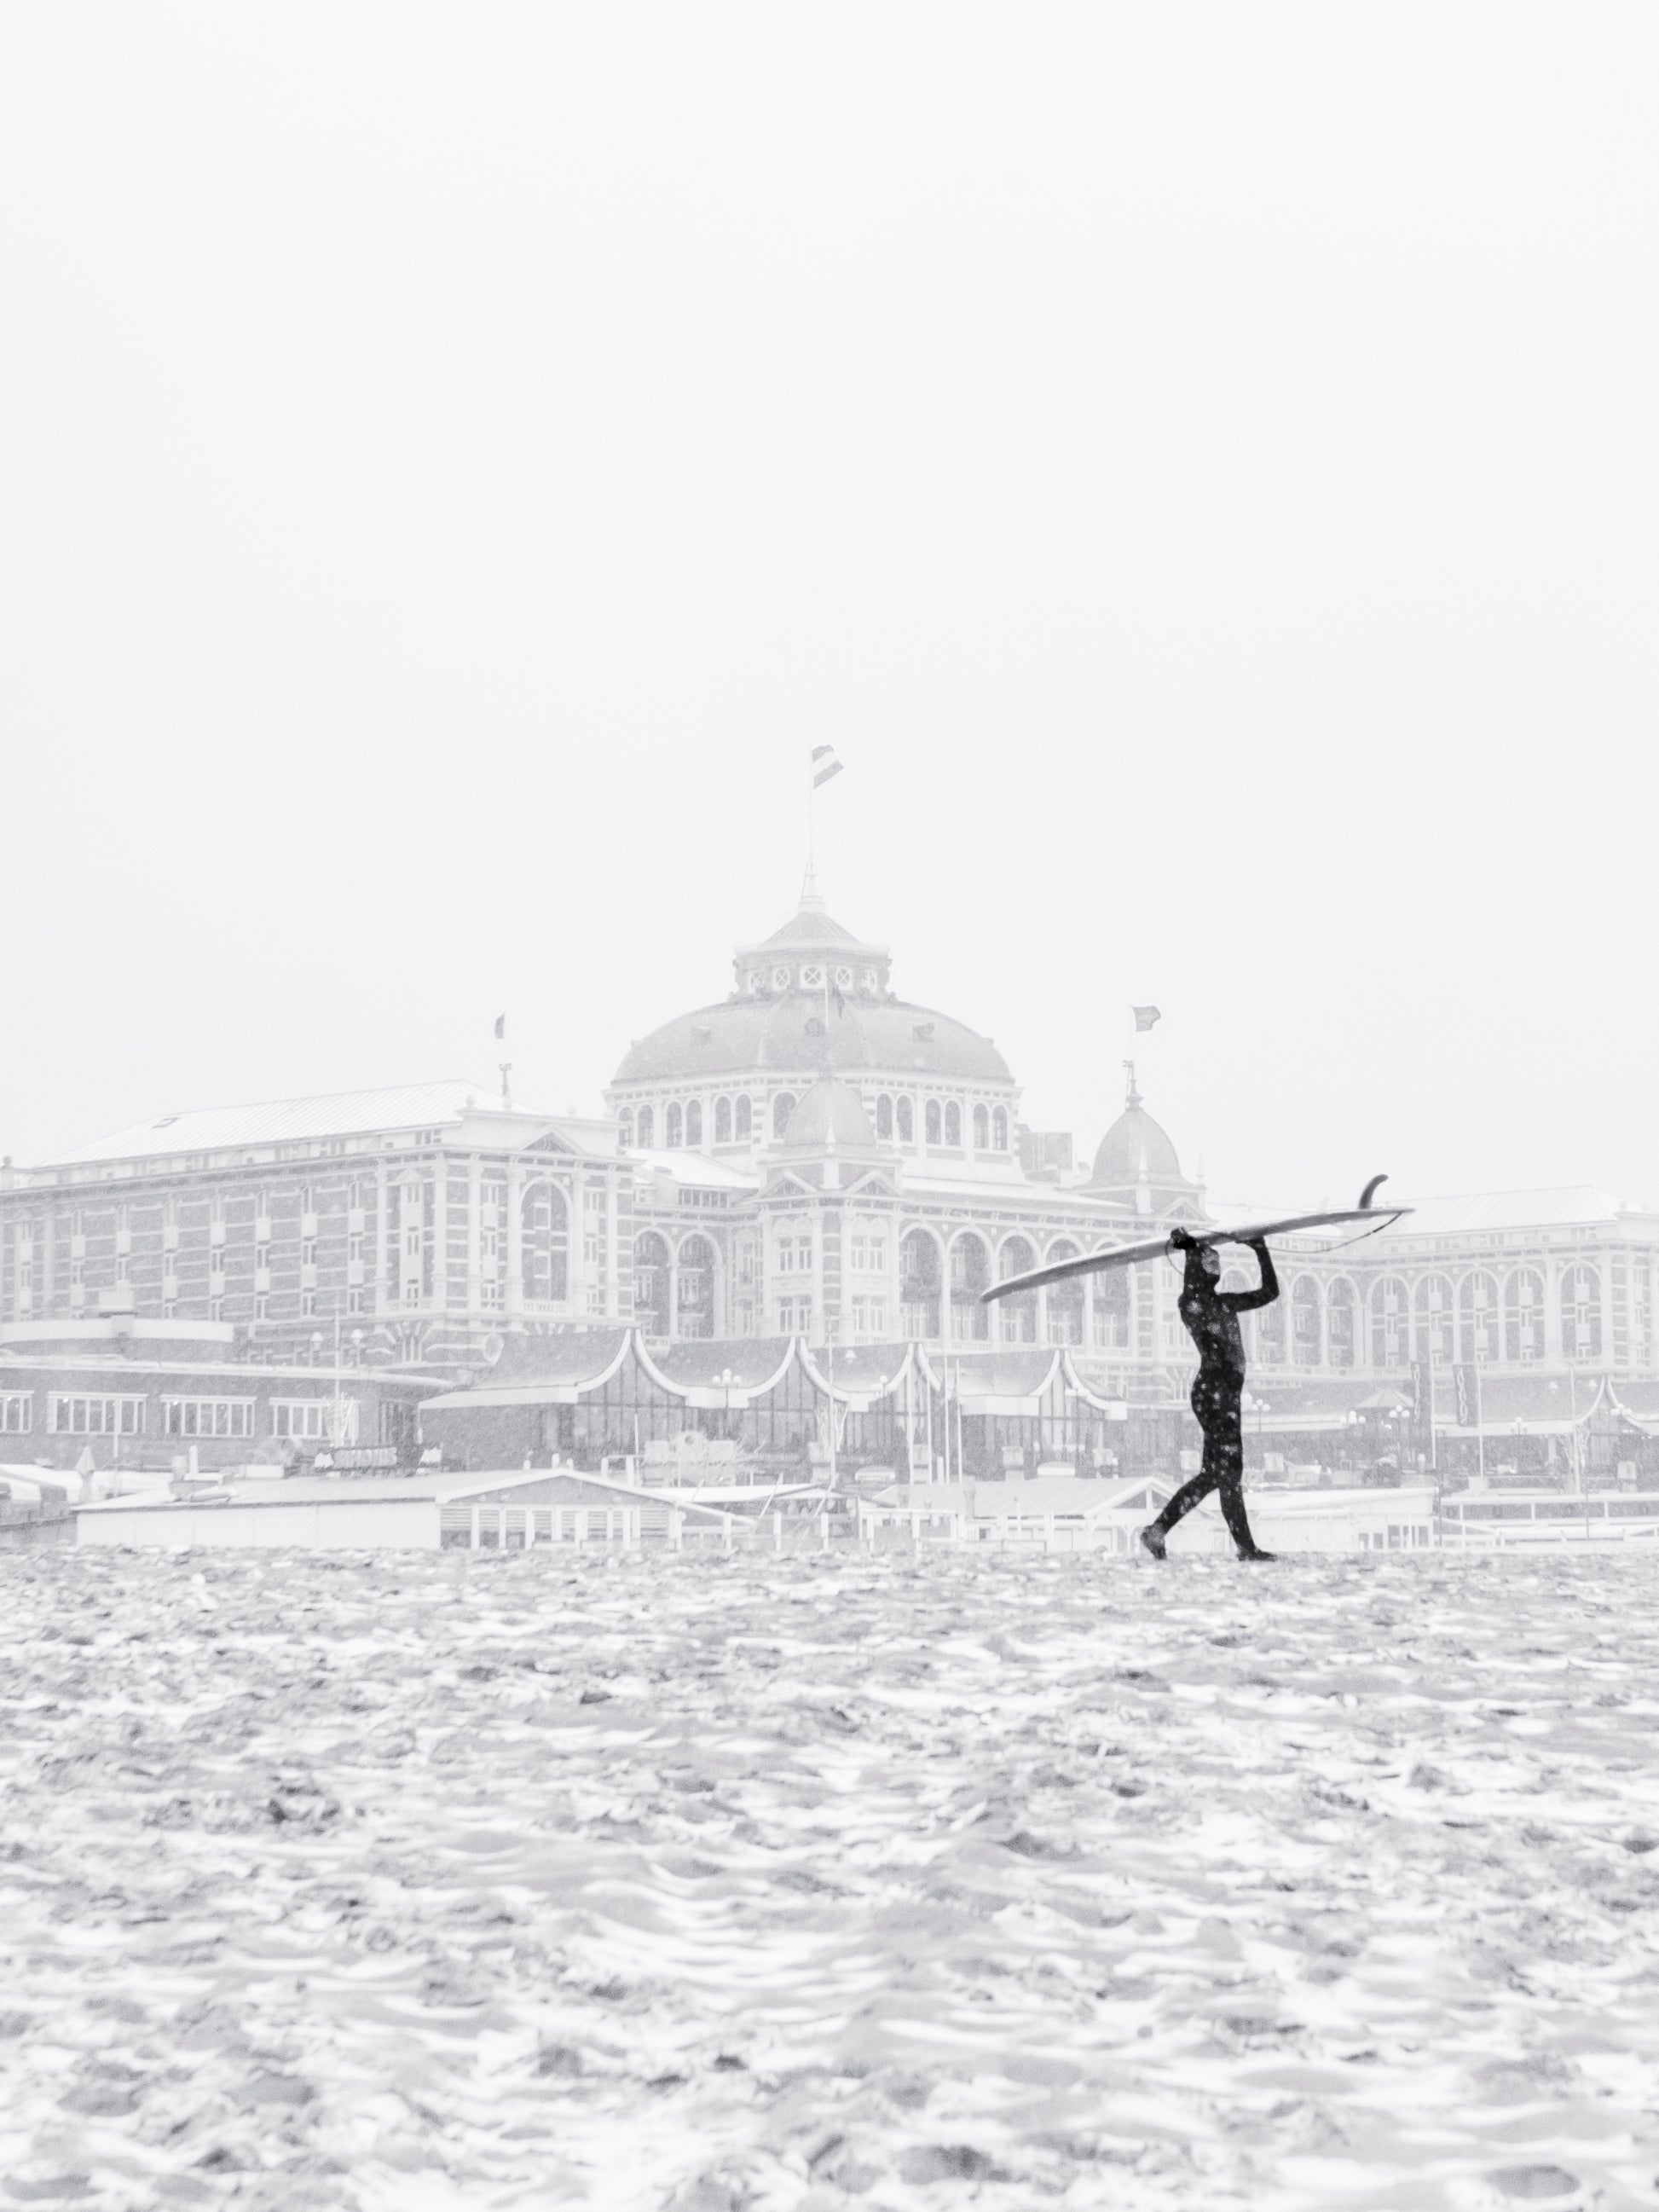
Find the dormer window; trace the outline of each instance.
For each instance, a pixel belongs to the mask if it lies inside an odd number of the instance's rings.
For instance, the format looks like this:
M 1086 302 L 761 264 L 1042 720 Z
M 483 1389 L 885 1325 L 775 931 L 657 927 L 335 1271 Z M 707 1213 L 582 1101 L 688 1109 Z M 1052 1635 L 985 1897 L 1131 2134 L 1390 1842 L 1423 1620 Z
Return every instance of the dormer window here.
M 787 967 L 774 967 L 771 975 L 772 986 L 776 990 L 786 991 L 790 988 L 791 977 L 791 970 Z
M 853 988 L 854 981 L 854 971 L 850 966 L 840 966 L 836 971 L 835 980 L 837 988 L 843 990 L 849 990 Z
M 810 963 L 803 966 L 801 972 L 801 985 L 804 989 L 822 989 L 825 983 L 825 970 L 821 964 Z
M 865 992 L 874 993 L 878 988 L 878 972 L 873 969 L 866 968 L 861 973 L 860 981 L 860 988 Z

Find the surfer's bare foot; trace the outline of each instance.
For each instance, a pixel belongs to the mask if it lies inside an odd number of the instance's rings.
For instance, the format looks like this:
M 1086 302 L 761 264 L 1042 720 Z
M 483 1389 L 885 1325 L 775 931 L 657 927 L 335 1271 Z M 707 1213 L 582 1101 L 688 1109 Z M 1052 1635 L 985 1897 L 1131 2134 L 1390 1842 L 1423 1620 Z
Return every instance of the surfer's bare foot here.
M 1139 1542 L 1153 1559 L 1162 1561 L 1166 1559 L 1165 1536 L 1164 1532 L 1154 1525 L 1145 1528 L 1139 1531 Z
M 1242 1561 L 1273 1561 L 1279 1556 L 1258 1547 L 1240 1549 L 1237 1555 Z

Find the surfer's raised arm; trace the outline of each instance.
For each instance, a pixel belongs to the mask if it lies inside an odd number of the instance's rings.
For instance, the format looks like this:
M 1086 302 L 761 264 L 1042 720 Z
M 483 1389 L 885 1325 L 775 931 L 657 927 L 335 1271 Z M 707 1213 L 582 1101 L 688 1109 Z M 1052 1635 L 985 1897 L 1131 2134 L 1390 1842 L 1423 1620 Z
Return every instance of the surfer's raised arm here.
M 1271 1255 L 1265 1240 L 1257 1238 L 1248 1248 L 1257 1255 L 1261 1278 L 1259 1288 L 1250 1291 L 1227 1291 L 1220 1294 L 1221 1302 L 1235 1313 L 1255 1310 L 1272 1303 L 1280 1296 L 1280 1288 Z

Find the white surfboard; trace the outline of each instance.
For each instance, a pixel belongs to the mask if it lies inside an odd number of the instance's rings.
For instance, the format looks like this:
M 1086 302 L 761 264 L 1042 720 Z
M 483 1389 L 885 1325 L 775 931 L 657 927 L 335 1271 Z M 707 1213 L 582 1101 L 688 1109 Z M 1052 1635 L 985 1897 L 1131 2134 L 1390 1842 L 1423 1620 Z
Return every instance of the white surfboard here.
M 1279 1235 L 1357 1222 L 1377 1230 L 1413 1211 L 1410 1206 L 1373 1207 L 1369 1202 L 1380 1176 L 1369 1184 L 1358 1207 L 1329 1210 L 1222 1228 L 1188 1231 L 1194 1244 L 1202 1246 L 1232 1243 L 1247 1245 Z M 1000 1282 L 981 1294 L 980 1303 L 988 1304 L 1028 1290 L 1080 1275 L 1139 1263 L 1171 1254 L 1169 1231 L 1157 1238 L 1055 1262 Z

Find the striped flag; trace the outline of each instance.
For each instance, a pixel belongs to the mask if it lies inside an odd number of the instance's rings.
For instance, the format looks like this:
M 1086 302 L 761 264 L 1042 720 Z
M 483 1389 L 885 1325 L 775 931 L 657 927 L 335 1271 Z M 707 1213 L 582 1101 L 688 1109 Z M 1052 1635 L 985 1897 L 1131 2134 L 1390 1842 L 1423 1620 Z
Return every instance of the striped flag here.
M 818 745 L 811 750 L 811 773 L 814 788 L 820 787 L 842 771 L 842 766 L 831 745 Z
M 1160 1009 L 1155 1006 L 1135 1006 L 1132 1009 L 1137 1032 L 1150 1031 L 1161 1017 Z

